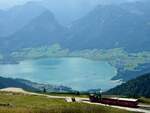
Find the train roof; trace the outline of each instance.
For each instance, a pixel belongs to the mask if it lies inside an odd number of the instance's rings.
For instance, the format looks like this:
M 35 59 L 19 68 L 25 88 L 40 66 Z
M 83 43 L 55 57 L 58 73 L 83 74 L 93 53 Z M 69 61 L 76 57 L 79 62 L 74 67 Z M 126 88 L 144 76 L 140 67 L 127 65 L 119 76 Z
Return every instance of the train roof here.
M 108 98 L 111 99 L 119 100 L 126 101 L 130 101 L 135 102 L 139 100 L 137 99 L 125 98 Z

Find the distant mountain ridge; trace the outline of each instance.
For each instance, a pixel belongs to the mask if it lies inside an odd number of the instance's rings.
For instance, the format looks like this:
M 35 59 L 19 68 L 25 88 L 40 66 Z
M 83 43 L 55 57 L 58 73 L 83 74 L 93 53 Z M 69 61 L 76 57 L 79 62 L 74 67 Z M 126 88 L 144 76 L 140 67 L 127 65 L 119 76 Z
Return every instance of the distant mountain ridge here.
M 150 10 L 150 6 L 146 4 L 150 4 L 150 1 L 142 3 L 140 2 L 135 3 L 116 5 L 111 5 L 99 6 L 94 10 L 84 17 L 74 22 L 70 27 L 70 31 L 69 31 L 65 45 L 66 47 L 74 49 L 79 49 L 98 48 L 105 49 L 112 48 L 121 47 L 131 52 L 132 51 L 149 51 L 150 49 L 149 43 L 150 41 L 150 37 L 149 39 L 150 33 L 150 25 L 148 24 L 150 21 L 149 17 L 150 17 L 148 10 Z M 73 43 L 76 43 L 76 46 L 72 46 Z M 144 15 L 140 15 L 140 13 L 142 14 Z M 148 11 L 143 10 L 144 9 Z
M 68 27 L 63 26 L 58 22 L 53 13 L 48 10 L 44 9 L 33 18 L 23 27 L 13 34 L 7 37 L 0 38 L 1 43 L 0 48 L 5 51 L 9 51 L 9 46 L 13 50 L 20 48 L 40 46 L 45 45 L 50 45 L 56 43 L 60 43 L 63 47 L 68 48 L 72 50 L 89 49 L 96 49 L 94 48 L 102 49 L 119 48 L 123 48 L 126 50 L 131 52 L 136 51 L 149 51 L 150 49 L 149 42 L 150 44 L 150 37 L 149 39 L 150 34 L 149 29 L 150 31 L 150 14 L 148 11 L 150 8 L 149 6 L 150 2 L 146 1 L 147 2 L 138 2 L 116 5 L 102 5 L 98 6 L 92 11 L 82 18 L 75 21 Z M 26 5 L 28 6 L 33 5 L 34 3 Z M 23 21 L 18 20 L 19 23 Z M 23 15 L 23 11 L 21 14 Z
M 21 29 L 12 35 L 4 38 L 2 38 L 1 45 L 2 46 L 4 50 L 2 51 L 10 51 L 19 49 L 29 47 L 36 47 L 44 45 L 50 45 L 54 43 L 59 43 L 59 42 L 64 39 L 61 39 L 63 34 L 64 34 L 66 29 L 58 23 L 54 16 L 50 11 L 46 10 L 40 15 L 35 18 L 26 25 Z M 13 48 L 8 48 L 11 46 Z M 17 42 L 17 46 L 16 44 Z
M 36 91 L 39 90 L 33 87 L 20 82 L 14 79 L 10 78 L 8 78 L 0 77 L 0 89 L 4 88 L 13 87 L 23 88 L 23 89 L 32 91 Z
M 19 79 L 8 78 L 0 77 L 0 89 L 11 87 L 22 88 L 26 90 L 33 91 L 39 91 L 37 92 L 41 91 L 42 92 L 45 87 L 46 91 L 51 92 L 59 92 L 59 91 L 63 92 L 74 91 L 69 87 L 63 86 L 59 86 L 47 84 L 43 84 L 30 81 L 29 80 Z

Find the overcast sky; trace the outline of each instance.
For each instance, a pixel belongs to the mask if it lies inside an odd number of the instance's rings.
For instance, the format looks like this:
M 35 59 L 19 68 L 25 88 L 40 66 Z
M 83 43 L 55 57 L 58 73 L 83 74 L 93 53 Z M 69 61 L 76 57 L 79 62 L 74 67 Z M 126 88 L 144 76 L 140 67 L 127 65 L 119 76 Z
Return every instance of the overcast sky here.
M 45 0 L 0 0 L 0 9 L 10 8 L 11 7 L 15 5 L 23 4 L 29 1 L 47 1 Z M 78 3 L 76 2 L 82 3 L 82 2 L 86 3 L 87 1 L 87 4 L 91 3 L 95 3 L 93 2 L 98 3 L 98 2 L 101 3 L 107 2 L 105 3 L 113 2 L 117 2 L 122 1 L 120 2 L 127 1 L 136 1 L 138 0 L 46 0 L 49 1 L 56 1 L 54 2 L 58 1 L 58 3 L 61 2 L 65 1 L 66 3 L 66 1 L 71 2 L 72 1 L 74 4 L 75 2 Z
M 0 0 L 0 9 L 8 8 L 14 6 L 15 5 L 24 4 L 25 2 L 32 1 L 40 1 L 38 0 Z

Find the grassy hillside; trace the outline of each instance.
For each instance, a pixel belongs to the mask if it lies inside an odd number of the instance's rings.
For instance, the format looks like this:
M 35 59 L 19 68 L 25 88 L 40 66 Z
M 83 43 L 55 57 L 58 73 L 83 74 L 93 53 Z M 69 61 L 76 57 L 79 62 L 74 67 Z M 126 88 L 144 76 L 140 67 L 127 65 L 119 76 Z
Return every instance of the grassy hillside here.
M 11 55 L 10 55 L 13 59 L 18 60 L 34 59 L 48 57 L 81 57 L 90 59 L 95 60 L 103 60 L 107 61 L 113 66 L 117 68 L 120 68 L 124 70 L 134 70 L 139 64 L 143 64 L 148 63 L 150 62 L 150 52 L 146 51 L 145 52 L 133 53 L 129 53 L 123 49 L 122 48 L 104 49 L 86 49 L 74 51 L 70 51 L 69 49 L 62 48 L 59 44 L 55 44 L 53 45 L 48 47 L 48 46 L 43 47 L 31 48 L 27 48 L 21 49 L 18 51 L 11 53 Z M 124 59 L 123 61 L 121 60 Z
M 134 97 L 139 96 L 143 96 L 150 97 L 150 84 L 149 86 L 150 80 L 150 73 L 148 74 L 146 74 L 136 78 L 137 79 L 134 79 L 122 84 L 123 85 L 120 85 L 112 89 L 107 92 L 108 94 L 117 95 L 121 95 L 132 96 L 136 96 Z
M 133 113 L 135 112 L 131 112 L 114 108 L 101 106 L 91 105 L 80 103 L 66 103 L 64 100 L 60 99 L 49 99 L 45 97 L 39 96 L 32 96 L 19 94 L 7 93 L 1 92 L 0 95 L 0 104 L 10 104 L 10 106 L 0 107 L 0 113 Z
M 150 98 L 142 97 L 141 97 L 138 99 L 140 103 L 147 104 L 149 104 L 150 106 Z

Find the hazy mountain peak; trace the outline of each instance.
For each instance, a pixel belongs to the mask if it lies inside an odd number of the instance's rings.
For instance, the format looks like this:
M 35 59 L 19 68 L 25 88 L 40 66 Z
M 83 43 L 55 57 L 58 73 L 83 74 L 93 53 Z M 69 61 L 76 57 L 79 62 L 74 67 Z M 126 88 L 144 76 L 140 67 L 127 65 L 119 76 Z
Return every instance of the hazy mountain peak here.
M 46 30 L 42 32 L 46 32 L 48 30 L 50 32 L 58 28 L 62 28 L 62 27 L 56 19 L 53 13 L 48 10 L 45 11 L 40 15 L 32 20 L 26 27 L 27 27 L 27 30 L 30 31 L 30 30 L 27 26 L 32 26 L 33 27 L 34 25 L 35 29 L 40 29 L 38 30 L 42 29 L 40 30 Z
M 4 27 L 1 27 L 0 31 L 0 35 L 3 36 L 7 36 L 11 35 L 15 32 L 19 30 L 24 26 L 27 24 L 33 19 L 38 16 L 45 11 L 47 11 L 45 10 L 47 9 L 42 6 L 36 3 L 31 2 L 23 5 L 19 5 L 12 8 L 6 11 L 4 11 L 1 13 L 0 14 L 0 25 Z
M 41 21 L 51 21 L 53 20 L 54 22 L 55 18 L 53 14 L 53 13 L 48 10 L 47 10 L 45 11 L 40 15 L 38 17 L 39 20 L 42 19 Z M 44 19 L 45 20 L 43 20 L 43 19 Z
M 15 48 L 11 49 L 11 48 L 8 50 L 13 51 L 15 49 L 20 49 L 20 48 L 36 46 L 40 46 L 44 44 L 45 45 L 49 45 L 60 41 L 59 38 L 62 37 L 62 33 L 64 33 L 65 29 L 63 26 L 61 26 L 55 18 L 53 14 L 53 13 L 48 10 L 46 10 L 38 16 L 37 16 L 33 19 L 31 21 L 18 31 L 12 35 L 6 38 L 8 39 L 8 40 L 4 46 L 4 47 L 8 48 L 8 46 L 12 46 L 13 48 L 15 45 Z M 16 45 L 13 44 L 16 43 L 18 42 L 18 44 Z M 22 41 L 23 40 L 25 41 Z

